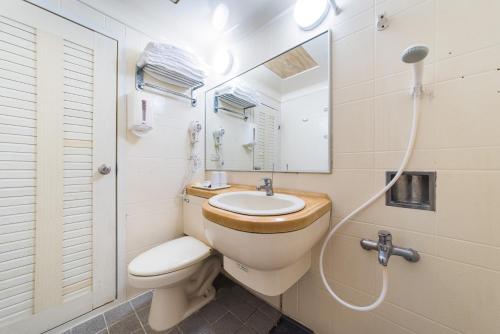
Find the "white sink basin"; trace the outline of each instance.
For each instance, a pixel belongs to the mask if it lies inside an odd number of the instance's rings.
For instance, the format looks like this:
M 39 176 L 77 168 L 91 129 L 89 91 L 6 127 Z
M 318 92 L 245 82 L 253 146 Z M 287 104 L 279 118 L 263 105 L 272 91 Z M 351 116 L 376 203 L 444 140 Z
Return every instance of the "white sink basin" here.
M 295 196 L 283 194 L 275 194 L 272 196 L 267 196 L 265 192 L 251 191 L 243 191 L 241 192 L 229 192 L 214 196 L 209 199 L 209 204 L 213 206 L 224 210 L 246 215 L 261 216 L 267 216 L 288 214 L 302 210 L 306 206 L 303 200 Z

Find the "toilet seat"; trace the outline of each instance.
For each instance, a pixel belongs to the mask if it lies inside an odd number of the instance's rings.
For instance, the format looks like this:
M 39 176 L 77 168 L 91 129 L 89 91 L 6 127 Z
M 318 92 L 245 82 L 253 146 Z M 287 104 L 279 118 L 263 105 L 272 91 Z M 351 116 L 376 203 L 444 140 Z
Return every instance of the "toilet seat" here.
M 159 276 L 176 272 L 177 271 L 183 271 L 188 268 L 210 256 L 211 248 L 195 238 L 188 236 L 169 241 L 153 248 L 145 252 L 138 256 L 129 264 L 128 269 L 130 275 L 138 277 L 142 277 Z

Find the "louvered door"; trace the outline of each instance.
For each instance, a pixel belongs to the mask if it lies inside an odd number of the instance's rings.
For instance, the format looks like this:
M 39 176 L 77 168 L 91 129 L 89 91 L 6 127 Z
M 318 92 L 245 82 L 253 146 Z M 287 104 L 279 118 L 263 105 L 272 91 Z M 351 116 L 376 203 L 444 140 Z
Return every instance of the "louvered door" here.
M 256 143 L 254 151 L 254 169 L 261 170 L 271 170 L 275 169 L 279 170 L 279 132 L 278 128 L 279 124 L 279 111 L 273 109 L 263 104 L 261 104 L 254 109 L 254 122 L 256 126 Z
M 101 164 L 115 166 L 116 106 L 116 42 L 20 0 L 5 0 L 0 2 L 0 333 L 40 333 L 113 300 L 116 293 L 116 273 L 115 172 L 103 176 L 97 172 Z

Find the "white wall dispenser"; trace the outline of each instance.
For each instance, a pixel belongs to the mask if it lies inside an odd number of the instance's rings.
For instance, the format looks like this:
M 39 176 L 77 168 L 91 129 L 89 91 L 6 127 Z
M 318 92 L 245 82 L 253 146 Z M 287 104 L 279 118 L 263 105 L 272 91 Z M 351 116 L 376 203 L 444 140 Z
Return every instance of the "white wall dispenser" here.
M 153 101 L 151 98 L 147 98 L 143 95 L 135 91 L 127 95 L 127 117 L 128 129 L 138 137 L 142 137 L 149 133 L 153 129 L 154 117 L 153 113 L 154 109 Z

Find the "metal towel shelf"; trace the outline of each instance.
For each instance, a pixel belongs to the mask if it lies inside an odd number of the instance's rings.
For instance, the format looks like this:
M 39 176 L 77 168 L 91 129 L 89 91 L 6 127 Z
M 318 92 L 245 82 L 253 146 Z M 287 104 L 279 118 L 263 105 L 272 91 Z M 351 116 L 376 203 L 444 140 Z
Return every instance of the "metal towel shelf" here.
M 252 108 L 256 107 L 255 103 L 248 101 L 236 96 L 233 94 L 228 93 L 226 94 L 216 95 L 214 98 L 214 111 L 216 114 L 220 110 L 232 113 L 233 115 L 242 118 L 245 122 L 248 118 L 248 115 L 246 114 L 246 110 Z M 242 112 L 219 106 L 220 102 L 219 100 L 223 100 L 222 101 L 239 108 L 242 109 Z
M 192 80 L 187 80 L 180 76 L 176 76 L 174 72 L 165 72 L 160 69 L 153 66 L 147 65 L 143 68 L 136 67 L 136 74 L 135 81 L 137 90 L 148 91 L 159 94 L 166 95 L 173 95 L 182 98 L 187 99 L 191 101 L 191 106 L 194 107 L 197 105 L 197 99 L 193 97 L 193 92 L 198 89 L 204 86 L 203 82 Z M 176 85 L 188 88 L 190 92 L 189 95 L 152 83 L 144 81 L 144 71 L 153 73 L 165 78 L 164 82 L 174 85 Z

